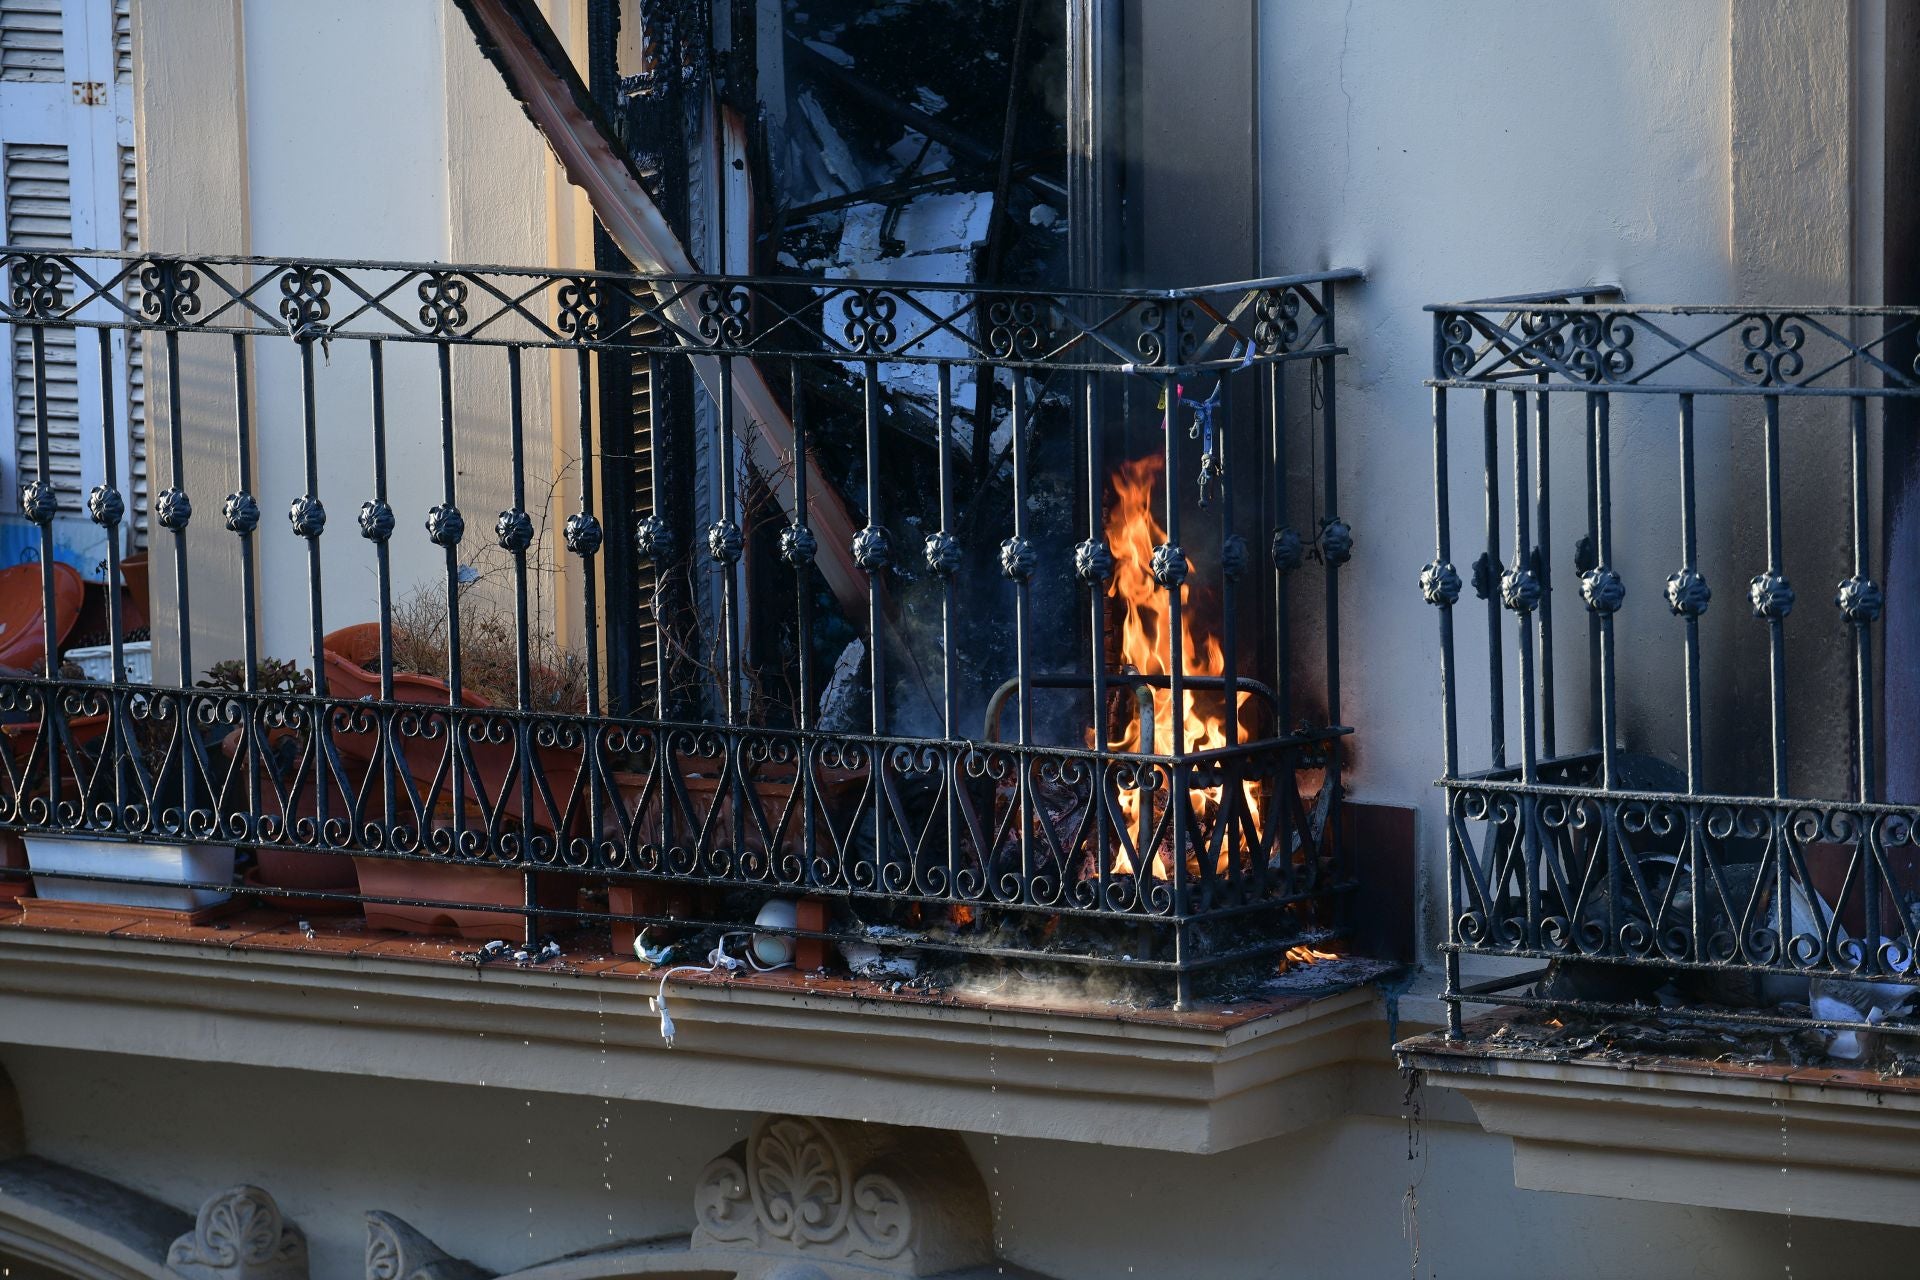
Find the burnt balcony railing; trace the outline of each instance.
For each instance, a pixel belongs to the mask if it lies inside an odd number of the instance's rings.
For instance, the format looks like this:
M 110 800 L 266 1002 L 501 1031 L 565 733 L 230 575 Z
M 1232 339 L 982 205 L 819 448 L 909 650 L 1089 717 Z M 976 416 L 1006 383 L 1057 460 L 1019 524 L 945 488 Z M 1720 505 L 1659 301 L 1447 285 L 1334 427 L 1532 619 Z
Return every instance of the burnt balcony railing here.
M 1463 1001 L 1637 1016 L 1665 1007 L 1757 1027 L 1866 1027 L 1906 1003 L 1867 984 L 1920 984 L 1919 809 L 1884 802 L 1874 632 L 1890 602 L 1875 578 L 1874 446 L 1920 392 L 1912 361 L 1920 311 L 1884 309 L 1630 306 L 1602 289 L 1433 307 L 1436 546 L 1420 587 L 1440 616 L 1448 863 L 1447 998 L 1456 1035 Z M 1550 961 L 1548 967 L 1462 986 L 1462 955 Z M 1469 475 L 1482 513 L 1462 550 L 1454 500 Z M 1462 758 L 1460 728 L 1485 723 L 1484 751 Z M 1468 630 L 1483 654 L 1461 653 Z
M 59 489 L 45 442 L 22 460 L 21 517 L 38 529 L 42 639 L 33 671 L 0 678 L 8 729 L 0 824 L 20 832 L 236 845 L 257 852 L 461 865 L 526 874 L 525 916 L 589 915 L 539 898 L 540 877 L 697 887 L 715 921 L 751 919 L 753 893 L 815 897 L 883 945 L 1027 955 L 1189 976 L 1335 930 L 1352 863 L 1339 835 L 1338 571 L 1352 548 L 1335 484 L 1333 273 L 1178 291 L 1046 293 L 833 280 L 635 277 L 390 263 L 147 257 L 0 250 L 22 430 L 48 405 L 54 337 L 103 388 L 87 431 L 100 478 L 85 496 Z M 114 677 L 104 684 L 62 676 L 57 532 L 81 510 L 100 528 L 104 581 L 118 583 L 129 514 L 125 378 L 129 350 L 145 361 L 153 495 L 153 684 L 125 679 L 120 593 L 106 592 Z M 240 893 L 285 889 L 260 872 Z

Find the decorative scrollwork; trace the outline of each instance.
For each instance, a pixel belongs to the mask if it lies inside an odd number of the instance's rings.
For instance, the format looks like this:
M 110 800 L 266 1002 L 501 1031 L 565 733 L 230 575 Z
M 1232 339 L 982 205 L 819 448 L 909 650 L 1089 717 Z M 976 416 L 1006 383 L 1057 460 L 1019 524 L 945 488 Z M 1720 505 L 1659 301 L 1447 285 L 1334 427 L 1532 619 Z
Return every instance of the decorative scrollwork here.
M 256 1186 L 237 1186 L 213 1196 L 201 1206 L 192 1231 L 177 1238 L 167 1252 L 167 1270 L 188 1280 L 307 1280 L 307 1244 L 301 1229 L 284 1219 L 274 1197 Z
M 447 271 L 434 271 L 426 274 L 417 287 L 417 295 L 420 301 L 419 319 L 429 335 L 437 337 L 456 336 L 468 323 L 470 318 L 466 305 L 469 290 L 466 282 L 458 273 Z
M 1741 367 L 1762 386 L 1782 385 L 1798 376 L 1805 365 L 1801 352 L 1806 340 L 1804 317 L 1791 315 L 1757 314 L 1743 319 L 1740 331 L 1740 340 L 1744 349 Z
M 62 312 L 65 296 L 64 284 L 66 269 L 57 258 L 36 254 L 24 254 L 10 263 L 10 307 L 20 319 L 28 321 L 52 319 Z
M 1436 324 L 1441 340 L 1438 356 L 1438 376 L 1445 378 L 1462 378 L 1471 371 L 1476 361 L 1476 353 L 1474 343 L 1475 331 L 1472 323 L 1466 315 L 1458 312 L 1441 312 L 1436 317 Z
M 696 291 L 695 302 L 697 313 L 696 330 L 701 340 L 714 347 L 742 345 L 747 337 L 752 300 L 744 286 L 705 284 Z
M 280 274 L 279 287 L 282 296 L 277 310 L 290 336 L 302 340 L 319 335 L 331 313 L 331 305 L 327 298 L 333 282 L 326 270 L 306 264 L 293 264 Z
M 899 337 L 895 321 L 898 304 L 892 293 L 874 289 L 850 289 L 841 296 L 843 338 L 848 349 L 855 353 L 871 355 L 885 353 Z
M 1564 364 L 1577 380 L 1593 383 L 1621 381 L 1631 374 L 1635 363 L 1630 349 L 1636 335 L 1631 319 L 1616 313 L 1576 313 L 1567 327 Z
M 571 336 L 581 343 L 597 341 L 601 336 L 603 327 L 600 283 L 591 277 L 574 277 L 557 290 L 556 324 L 560 332 Z
M 1261 290 L 1254 304 L 1255 322 L 1253 332 L 1253 342 L 1256 351 L 1263 355 L 1283 354 L 1291 351 L 1300 338 L 1299 316 L 1301 301 L 1297 293 L 1289 288 Z
M 984 344 L 991 357 L 1006 360 L 1031 359 L 1048 349 L 1052 343 L 1047 322 L 1051 308 L 1045 299 L 1026 295 L 995 297 L 987 306 Z

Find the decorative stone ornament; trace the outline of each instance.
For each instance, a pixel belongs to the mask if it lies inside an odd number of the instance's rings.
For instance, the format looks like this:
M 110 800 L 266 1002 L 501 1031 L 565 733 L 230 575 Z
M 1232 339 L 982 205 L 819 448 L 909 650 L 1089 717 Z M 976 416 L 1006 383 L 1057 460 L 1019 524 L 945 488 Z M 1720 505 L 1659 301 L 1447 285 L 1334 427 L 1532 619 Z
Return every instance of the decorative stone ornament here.
M 696 1185 L 692 1254 L 746 1252 L 813 1265 L 825 1278 L 858 1275 L 927 1276 L 991 1261 L 991 1231 L 985 1189 L 962 1144 L 950 1135 L 790 1116 L 761 1118 L 746 1141 L 709 1164 Z M 804 1274 L 796 1269 L 758 1266 L 749 1275 Z
M 369 1211 L 366 1216 L 368 1234 L 365 1265 L 366 1280 L 489 1280 L 494 1274 L 469 1261 L 451 1256 L 398 1216 L 382 1211 Z
M 298 1227 L 285 1221 L 272 1195 L 257 1187 L 242 1185 L 224 1191 L 208 1199 L 199 1209 L 194 1230 L 175 1239 L 167 1254 L 166 1271 L 189 1280 L 307 1280 L 308 1258 L 306 1239 Z

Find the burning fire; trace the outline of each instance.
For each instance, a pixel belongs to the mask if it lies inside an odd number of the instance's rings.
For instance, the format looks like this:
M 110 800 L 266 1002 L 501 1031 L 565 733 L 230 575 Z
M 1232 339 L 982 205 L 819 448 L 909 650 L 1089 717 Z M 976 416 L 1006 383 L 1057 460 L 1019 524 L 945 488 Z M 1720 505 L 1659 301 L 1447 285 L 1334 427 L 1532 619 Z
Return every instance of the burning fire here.
M 1165 464 L 1158 454 L 1122 462 L 1109 478 L 1114 493 L 1105 518 L 1105 535 L 1115 560 L 1109 595 L 1120 603 L 1119 662 L 1143 674 L 1165 675 L 1171 672 L 1169 595 L 1155 581 L 1150 567 L 1155 548 L 1167 540 L 1165 529 L 1154 513 L 1154 495 Z M 1183 693 L 1181 751 L 1196 752 L 1228 746 L 1222 693 L 1215 691 Z M 1191 605 L 1189 585 L 1180 585 L 1182 655 L 1185 674 L 1217 676 L 1225 672 L 1221 639 Z M 1109 742 L 1110 751 L 1170 754 L 1174 748 L 1172 691 L 1166 688 L 1152 689 L 1152 742 L 1143 744 L 1141 718 L 1133 715 Z M 1188 793 L 1193 814 L 1204 821 L 1219 806 L 1221 789 L 1194 787 Z M 1130 831 L 1139 832 L 1144 791 L 1121 791 L 1119 801 Z M 1164 848 L 1155 848 L 1152 872 L 1163 879 L 1170 876 Z M 1257 829 L 1261 812 L 1252 783 L 1242 784 Z M 1132 874 L 1132 861 L 1123 849 L 1115 853 L 1114 874 Z M 1232 841 L 1223 842 L 1220 871 L 1227 871 Z M 1238 692 L 1236 713 L 1249 702 L 1250 693 Z
M 1306 966 L 1320 962 L 1340 959 L 1337 954 L 1323 951 L 1304 945 L 1297 945 L 1287 949 L 1284 955 L 1283 971 L 1299 966 Z

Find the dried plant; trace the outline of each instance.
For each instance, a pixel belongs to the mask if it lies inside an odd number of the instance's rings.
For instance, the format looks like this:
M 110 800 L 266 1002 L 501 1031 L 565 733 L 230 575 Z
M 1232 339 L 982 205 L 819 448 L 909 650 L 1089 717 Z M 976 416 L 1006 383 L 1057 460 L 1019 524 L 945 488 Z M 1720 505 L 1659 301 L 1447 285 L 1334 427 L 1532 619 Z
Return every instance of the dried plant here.
M 499 707 L 517 707 L 519 642 L 514 614 L 475 600 L 473 587 L 483 580 L 478 577 L 460 589 L 460 664 L 462 689 Z M 450 677 L 447 597 L 444 585 L 420 587 L 396 603 L 391 614 L 394 669 L 444 680 Z M 530 611 L 526 639 L 529 670 L 528 708 L 540 712 L 582 713 L 586 710 L 587 671 L 584 659 L 561 648 L 542 619 Z

